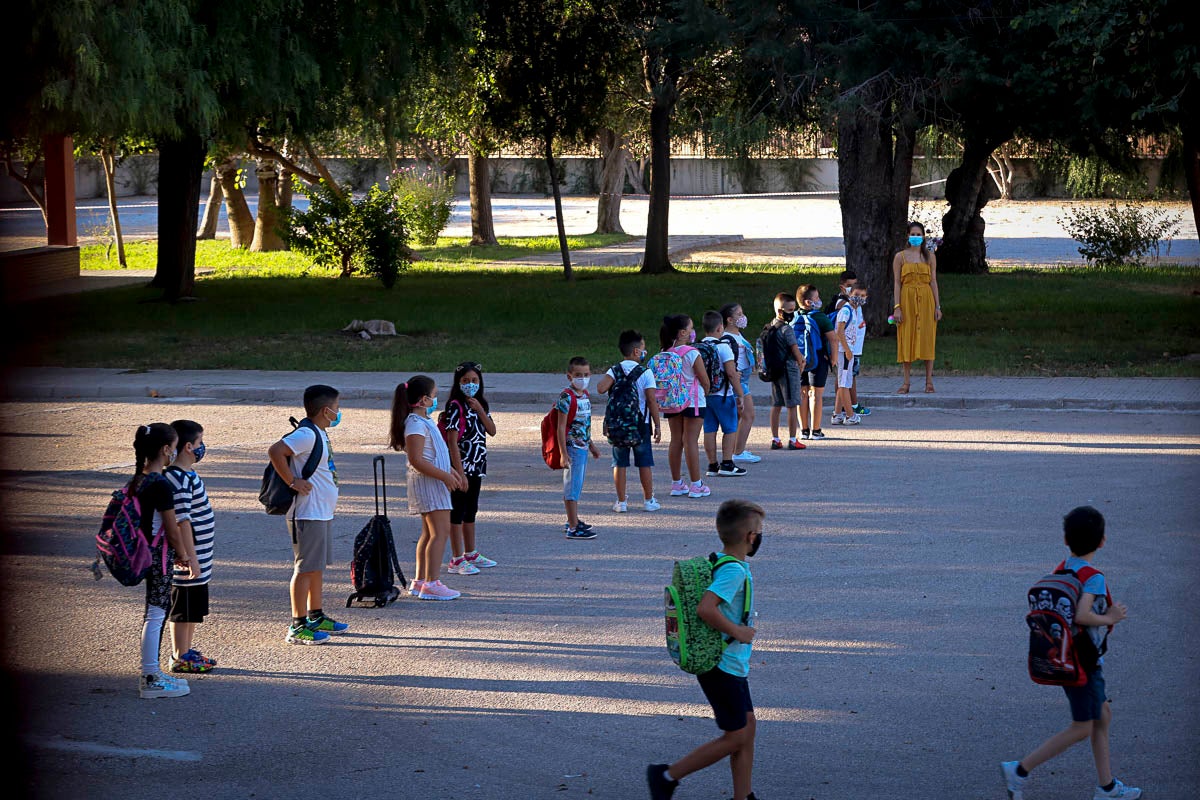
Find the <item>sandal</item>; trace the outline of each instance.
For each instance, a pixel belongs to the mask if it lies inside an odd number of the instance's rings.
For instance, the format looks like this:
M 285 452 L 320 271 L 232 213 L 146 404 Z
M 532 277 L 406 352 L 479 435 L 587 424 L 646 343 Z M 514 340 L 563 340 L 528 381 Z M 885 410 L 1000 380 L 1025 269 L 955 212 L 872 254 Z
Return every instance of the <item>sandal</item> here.
M 906 382 L 899 387 L 896 391 L 897 394 L 908 394 L 910 390 L 910 384 Z
M 932 382 L 927 382 L 925 388 L 925 393 L 935 393 L 935 388 Z

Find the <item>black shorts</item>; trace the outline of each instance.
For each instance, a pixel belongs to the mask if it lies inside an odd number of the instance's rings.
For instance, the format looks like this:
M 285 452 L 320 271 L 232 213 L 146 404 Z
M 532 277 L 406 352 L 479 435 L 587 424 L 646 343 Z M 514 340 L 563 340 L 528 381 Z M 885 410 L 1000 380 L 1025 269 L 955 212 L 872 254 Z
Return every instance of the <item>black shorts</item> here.
M 690 406 L 682 410 L 663 414 L 665 418 L 681 417 L 686 418 L 705 418 L 706 407 L 695 408 Z
M 171 591 L 171 603 L 168 615 L 169 621 L 179 623 L 202 623 L 209 612 L 209 588 L 207 583 L 199 585 L 189 586 L 173 585 Z
M 482 475 L 467 475 L 468 487 L 466 491 L 451 491 L 451 501 L 452 505 L 450 519 L 452 525 L 459 525 L 465 523 L 474 523 L 477 515 L 481 488 Z
M 698 681 L 713 710 L 718 728 L 723 731 L 736 731 L 746 727 L 748 720 L 747 714 L 754 712 L 747 678 L 731 675 L 718 667 L 697 676 Z
M 801 385 L 818 388 L 825 388 L 831 364 L 828 357 L 822 354 L 818 359 L 815 369 L 804 371 L 801 375 Z

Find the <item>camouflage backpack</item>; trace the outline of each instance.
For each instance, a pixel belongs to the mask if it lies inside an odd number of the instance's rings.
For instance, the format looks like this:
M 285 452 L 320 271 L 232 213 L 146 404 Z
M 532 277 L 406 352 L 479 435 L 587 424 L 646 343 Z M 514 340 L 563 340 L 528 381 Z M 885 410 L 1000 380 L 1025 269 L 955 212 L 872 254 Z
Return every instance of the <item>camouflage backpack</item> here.
M 712 554 L 706 557 L 698 557 L 674 563 L 672 583 L 665 588 L 664 596 L 667 649 L 673 661 L 683 670 L 692 674 L 702 674 L 716 667 L 724 651 L 732 641 L 700 619 L 697 612 L 699 602 L 712 583 L 717 570 L 728 563 L 741 563 L 733 556 Z M 752 601 L 752 588 L 748 578 L 746 582 L 742 624 L 748 624 Z

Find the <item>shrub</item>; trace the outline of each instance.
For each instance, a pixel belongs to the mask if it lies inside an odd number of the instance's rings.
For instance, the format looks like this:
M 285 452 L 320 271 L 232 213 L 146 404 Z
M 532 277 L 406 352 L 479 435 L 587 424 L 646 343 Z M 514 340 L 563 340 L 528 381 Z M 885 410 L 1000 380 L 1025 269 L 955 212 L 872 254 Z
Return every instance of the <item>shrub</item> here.
M 450 178 L 433 170 L 420 170 L 411 167 L 394 171 L 389 181 L 389 187 L 396 199 L 396 204 L 419 245 L 433 246 L 449 222 L 454 194 L 454 184 Z
M 1162 240 L 1166 239 L 1168 244 L 1179 228 L 1182 220 L 1165 209 L 1133 205 L 1120 208 L 1114 200 L 1106 206 L 1082 206 L 1069 209 L 1058 220 L 1071 237 L 1080 242 L 1079 252 L 1091 265 L 1106 267 L 1128 263 L 1142 265 L 1142 257 L 1153 251 L 1157 259 Z
M 356 273 L 377 277 L 388 289 L 394 285 L 400 273 L 408 269 L 411 260 L 404 217 L 390 188 L 373 185 L 361 200 L 355 200 L 347 189 L 341 196 L 324 180 L 311 188 L 297 181 L 295 187 L 309 199 L 309 209 L 301 211 L 293 207 L 286 211 L 286 238 L 292 249 L 310 256 L 317 266 L 340 269 L 342 278 Z

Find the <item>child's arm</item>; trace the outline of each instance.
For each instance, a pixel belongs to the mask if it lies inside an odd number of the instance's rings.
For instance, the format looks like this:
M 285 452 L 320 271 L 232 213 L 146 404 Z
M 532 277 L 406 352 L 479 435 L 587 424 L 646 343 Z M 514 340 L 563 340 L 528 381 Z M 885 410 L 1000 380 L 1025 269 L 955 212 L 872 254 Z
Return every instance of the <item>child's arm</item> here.
M 271 463 L 281 478 L 287 484 L 301 495 L 308 495 L 312 490 L 312 483 L 293 473 L 288 460 L 294 453 L 291 448 L 282 439 L 269 448 L 268 455 Z
M 567 414 L 560 410 L 557 419 L 557 434 L 558 447 L 563 459 L 567 461 L 567 441 L 566 437 L 567 427 Z
M 1100 615 L 1091 610 L 1096 595 L 1086 592 L 1081 595 L 1078 604 L 1074 622 L 1079 625 L 1094 627 L 1099 626 L 1112 626 L 1127 618 L 1127 608 L 1124 604 L 1114 602 L 1105 614 Z
M 441 470 L 435 465 L 426 460 L 423 453 L 424 443 L 424 435 L 417 433 L 405 436 L 405 450 L 410 464 L 417 472 L 442 482 L 452 491 L 465 489 L 466 487 L 458 472 Z
M 183 537 L 183 533 L 177 521 L 174 509 L 170 508 L 160 511 L 166 536 L 169 544 L 176 554 L 177 560 L 188 565 L 188 579 L 195 579 L 201 574 L 191 542 L 190 530 L 186 542 Z M 190 551 L 191 555 L 183 555 Z
M 848 322 L 840 320 L 840 312 L 837 324 L 836 335 L 837 335 L 839 347 L 844 350 L 847 354 L 851 354 L 852 350 L 846 337 L 845 332 Z
M 646 405 L 651 418 L 652 428 L 652 432 L 655 443 L 659 443 L 661 439 L 660 412 L 655 393 L 655 389 L 647 387 L 644 391 L 646 400 Z
M 740 411 L 743 400 L 743 393 L 741 385 L 741 380 L 736 368 L 736 359 L 730 359 L 724 363 L 724 370 L 726 377 L 727 385 L 731 386 L 734 388 L 737 399 L 737 404 Z
M 457 427 L 452 427 L 447 430 L 446 434 L 448 450 L 450 455 L 453 471 L 462 474 L 464 472 L 459 445 L 459 435 Z M 410 461 L 412 460 L 410 455 Z
M 497 431 L 494 422 L 488 413 L 477 399 L 473 398 L 468 398 L 467 403 L 477 415 L 488 436 L 495 436 Z
M 799 348 L 798 344 L 791 345 L 791 350 L 793 358 L 796 362 L 802 372 L 805 371 L 807 364 L 806 360 Z
M 721 599 L 718 595 L 711 591 L 706 591 L 702 597 L 697 607 L 697 613 L 701 620 L 719 632 L 741 643 L 749 643 L 753 640 L 756 630 L 752 627 L 733 623 L 718 610 Z
M 601 378 L 596 387 L 598 392 L 603 394 L 608 392 L 609 390 L 615 382 L 614 378 L 606 372 Z
M 710 381 L 702 358 L 698 353 L 693 362 L 693 369 L 695 380 L 700 383 L 706 395 L 711 387 Z

